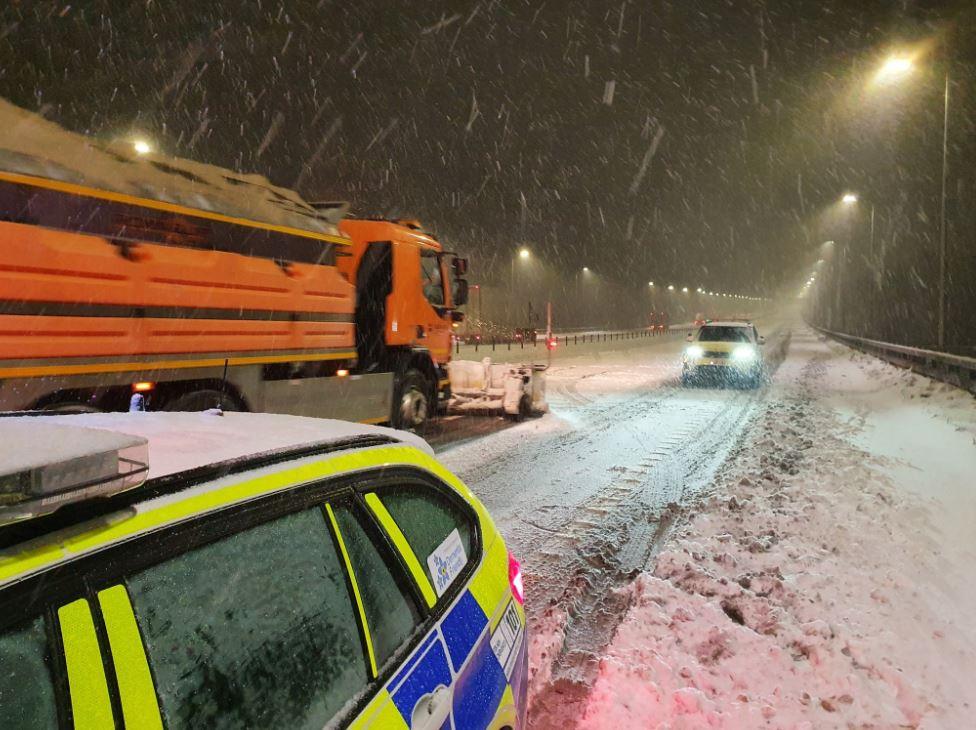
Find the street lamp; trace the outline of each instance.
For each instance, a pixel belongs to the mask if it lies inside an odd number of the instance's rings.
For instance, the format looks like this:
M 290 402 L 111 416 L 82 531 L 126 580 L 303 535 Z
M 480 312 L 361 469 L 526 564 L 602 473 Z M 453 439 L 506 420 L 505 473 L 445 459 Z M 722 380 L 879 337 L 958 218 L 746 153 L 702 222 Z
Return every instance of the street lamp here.
M 585 265 L 582 269 L 582 270 L 584 273 L 588 273 L 589 272 L 589 268 L 586 266 Z
M 876 74 L 875 79 L 876 83 L 890 83 L 898 81 L 902 77 L 911 72 L 914 68 L 914 61 L 909 58 L 901 56 L 892 56 L 886 60 Z
M 512 295 L 511 299 L 513 304 L 515 300 L 515 292 L 516 288 L 515 275 L 515 265 L 516 257 L 513 256 L 511 260 L 511 269 L 510 284 Z M 518 259 L 524 262 L 530 258 L 531 254 L 529 248 L 523 247 L 518 250 Z
M 946 235 L 947 229 L 948 144 L 950 89 L 950 74 L 948 54 L 945 54 L 946 66 L 944 77 L 942 145 L 941 201 L 940 212 L 939 261 L 939 271 L 937 337 L 938 349 L 945 350 L 945 338 L 947 251 Z M 902 55 L 896 55 L 888 58 L 881 66 L 875 76 L 875 83 L 893 83 L 907 77 L 915 68 L 914 58 Z
M 846 205 L 852 205 L 858 203 L 858 196 L 853 193 L 845 193 L 842 198 L 842 202 Z
M 649 287 L 654 287 L 654 283 L 653 281 L 649 281 L 648 284 Z
M 688 293 L 688 287 L 683 287 L 682 290 L 683 293 Z
M 152 150 L 152 146 L 144 139 L 134 139 L 132 143 L 134 151 L 139 155 L 144 155 L 149 154 Z
M 668 291 L 672 291 L 672 293 L 675 289 L 675 286 L 673 285 L 669 285 L 667 288 Z

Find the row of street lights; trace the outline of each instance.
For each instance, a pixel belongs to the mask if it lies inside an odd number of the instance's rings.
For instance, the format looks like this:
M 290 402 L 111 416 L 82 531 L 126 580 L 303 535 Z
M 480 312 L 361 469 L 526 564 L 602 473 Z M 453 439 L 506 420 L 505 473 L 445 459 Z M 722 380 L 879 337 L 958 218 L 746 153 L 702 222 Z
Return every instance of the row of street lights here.
M 695 291 L 697 294 L 714 297 L 721 297 L 741 300 L 754 301 L 768 301 L 766 298 L 725 292 L 706 291 L 703 287 L 698 287 Z M 514 291 L 515 286 L 515 264 L 516 258 L 525 261 L 531 258 L 531 251 L 526 247 L 520 247 L 517 252 L 517 257 L 513 257 L 511 261 L 511 272 L 510 285 Z M 576 278 L 578 283 L 580 274 L 587 274 L 591 273 L 591 269 L 587 266 L 583 266 L 577 273 Z M 674 292 L 679 289 L 674 284 L 670 284 L 665 288 L 670 292 Z M 689 286 L 681 286 L 680 292 L 686 294 L 690 293 Z M 655 281 L 648 281 L 648 286 L 651 290 L 655 288 Z

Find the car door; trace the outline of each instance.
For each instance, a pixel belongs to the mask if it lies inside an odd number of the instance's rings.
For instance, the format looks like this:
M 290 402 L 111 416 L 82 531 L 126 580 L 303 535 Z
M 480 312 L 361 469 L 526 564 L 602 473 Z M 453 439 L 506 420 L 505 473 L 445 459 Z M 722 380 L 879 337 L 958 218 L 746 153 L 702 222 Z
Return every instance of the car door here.
M 0 727 L 86 727 L 179 728 L 283 727 L 316 728 L 349 722 L 386 680 L 377 676 L 396 663 L 416 634 L 423 615 L 411 590 L 389 567 L 385 583 L 380 564 L 393 565 L 393 559 L 365 559 L 351 530 L 342 538 L 334 527 L 343 520 L 341 493 L 352 494 L 340 484 L 323 483 L 199 516 L 37 575 L 15 589 L 0 593 L 0 617 Z M 372 576 L 357 584 L 347 568 L 354 560 Z
M 358 493 L 397 550 L 436 620 L 436 629 L 386 688 L 403 717 L 413 728 L 446 726 L 445 705 L 450 704 L 450 719 L 456 729 L 489 727 L 509 689 L 510 664 L 506 668 L 493 649 L 489 615 L 469 588 L 482 559 L 481 536 L 476 514 L 454 491 L 432 479 L 405 472 L 402 476 L 387 475 L 377 483 L 361 486 Z M 427 683 L 414 689 L 411 681 L 418 674 Z M 424 717 L 425 708 L 435 707 L 440 714 Z M 500 588 L 505 588 L 503 575 Z M 443 717 L 444 725 L 437 724 Z

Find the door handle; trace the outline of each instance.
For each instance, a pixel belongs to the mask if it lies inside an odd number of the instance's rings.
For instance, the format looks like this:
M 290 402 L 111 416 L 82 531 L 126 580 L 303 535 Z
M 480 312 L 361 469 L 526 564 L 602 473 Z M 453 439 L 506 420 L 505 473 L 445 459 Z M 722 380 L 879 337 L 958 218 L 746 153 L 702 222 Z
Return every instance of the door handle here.
M 414 707 L 411 718 L 411 730 L 439 730 L 450 715 L 452 702 L 452 691 L 447 687 L 441 684 L 431 693 L 423 695 L 417 702 Z

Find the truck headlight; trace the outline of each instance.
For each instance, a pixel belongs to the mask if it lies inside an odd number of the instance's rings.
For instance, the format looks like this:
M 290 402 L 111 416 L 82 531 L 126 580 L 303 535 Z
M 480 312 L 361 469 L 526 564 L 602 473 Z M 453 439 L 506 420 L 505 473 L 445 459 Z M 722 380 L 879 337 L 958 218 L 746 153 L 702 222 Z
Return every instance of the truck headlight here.
M 756 355 L 755 349 L 751 346 L 741 346 L 734 349 L 732 353 L 732 358 L 739 362 L 747 362 L 755 359 Z
M 686 359 L 696 359 L 702 357 L 704 353 L 703 348 L 697 345 L 692 345 L 687 347 L 685 351 L 685 355 Z

